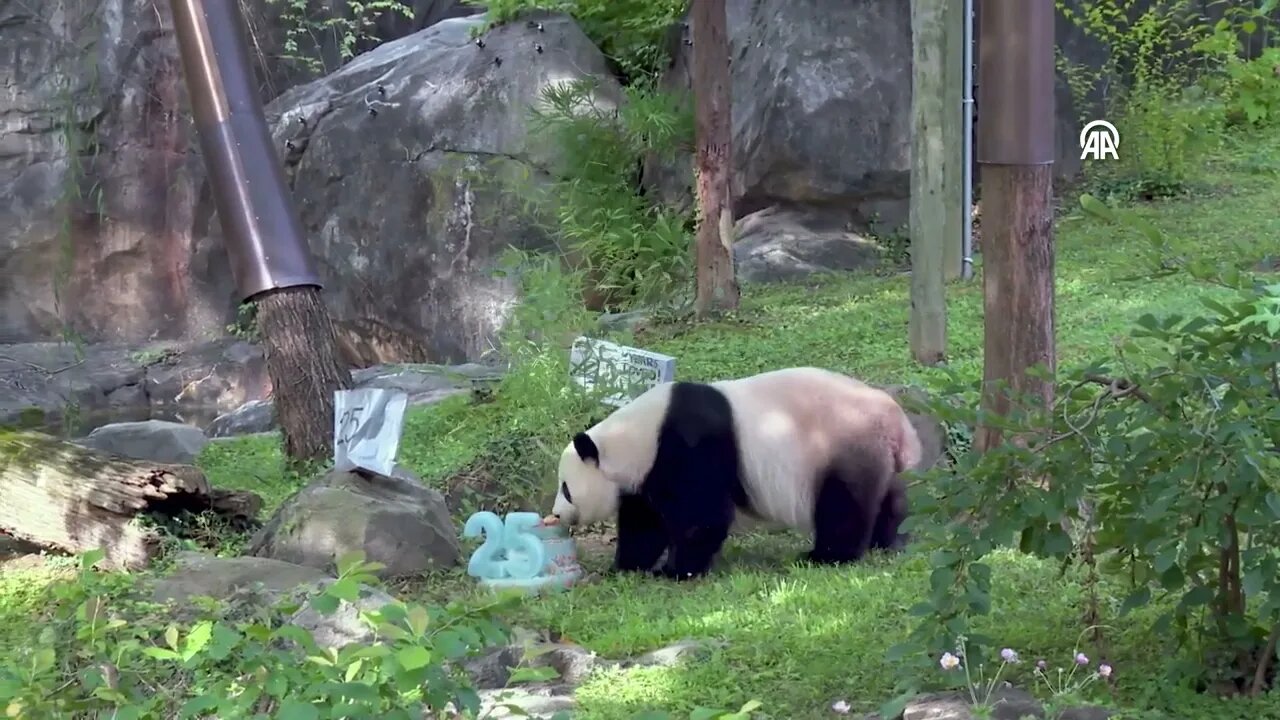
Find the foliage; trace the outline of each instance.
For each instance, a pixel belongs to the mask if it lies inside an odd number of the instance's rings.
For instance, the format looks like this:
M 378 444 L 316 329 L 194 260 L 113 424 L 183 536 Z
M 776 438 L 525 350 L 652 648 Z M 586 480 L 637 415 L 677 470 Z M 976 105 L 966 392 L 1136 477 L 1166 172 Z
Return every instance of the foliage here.
M 599 83 L 590 78 L 544 88 L 542 104 L 533 111 L 531 133 L 557 150 L 549 186 L 539 189 L 534 204 L 552 214 L 554 230 L 564 244 L 567 255 L 578 262 L 592 288 L 605 293 L 616 307 L 658 302 L 688 292 L 692 278 L 691 221 L 690 213 L 654 203 L 637 191 L 640 170 L 648 159 L 674 159 L 678 149 L 692 143 L 692 120 L 686 104 L 674 95 L 634 87 L 626 89 L 619 105 L 599 97 Z
M 255 341 L 260 337 L 257 322 L 257 307 L 256 302 L 248 301 L 237 306 L 235 321 L 227 325 L 226 330 L 230 335 L 249 341 Z
M 284 58 L 318 74 L 336 69 L 325 65 L 324 48 L 333 47 L 343 63 L 352 59 L 359 50 L 362 43 L 376 40 L 373 29 L 378 19 L 388 14 L 400 14 L 409 19 L 413 19 L 413 9 L 400 0 L 343 0 L 337 4 L 323 0 L 267 0 L 268 4 L 279 8 L 285 27 Z
M 651 85 L 658 75 L 667 68 L 670 59 L 667 50 L 666 36 L 671 27 L 682 18 L 689 0 L 463 0 L 468 4 L 486 7 L 491 24 L 510 22 L 532 9 L 566 13 L 578 22 L 585 33 L 613 63 L 624 84 Z
M 1129 578 L 1128 596 L 1118 608 L 1105 608 L 1095 592 L 1086 616 L 1112 610 L 1122 614 L 1155 602 L 1173 601 L 1151 629 L 1157 633 L 1172 633 L 1191 650 L 1168 667 L 1171 681 L 1230 687 L 1252 695 L 1266 688 L 1268 653 L 1259 652 L 1280 623 L 1280 523 L 1280 380 L 1280 285 L 1256 286 L 1235 267 L 1179 257 L 1164 234 L 1132 213 L 1111 209 L 1088 196 L 1081 201 L 1087 210 L 1140 231 L 1150 243 L 1160 273 L 1185 272 L 1200 281 L 1226 286 L 1233 294 L 1228 301 L 1202 297 L 1206 311 L 1197 316 L 1144 314 L 1111 359 L 1072 370 L 1058 385 L 1055 405 L 1047 409 L 1024 397 L 1004 419 L 939 399 L 931 404 L 943 418 L 973 425 L 990 424 L 1021 440 L 981 454 L 962 456 L 954 469 L 925 473 L 930 490 L 911 522 L 934 549 L 928 596 L 911 612 L 924 618 L 897 654 L 939 647 L 950 637 L 965 634 L 982 647 L 991 644 L 985 636 L 966 633 L 971 618 L 991 610 L 992 569 L 983 559 L 998 547 L 1014 543 L 1023 552 L 1085 565 L 1090 573 Z
M 1241 35 L 1252 33 L 1269 23 L 1267 15 L 1274 10 L 1275 0 L 1263 0 L 1259 6 L 1221 2 L 1223 18 L 1212 23 L 1202 13 L 1201 3 L 1184 0 L 1139 4 L 1129 0 L 1081 0 L 1077 4 L 1057 0 L 1058 11 L 1089 38 L 1101 44 L 1108 55 L 1099 67 L 1068 63 L 1059 48 L 1057 65 L 1066 78 L 1082 125 L 1096 117 L 1108 118 L 1116 126 L 1122 141 L 1118 159 L 1091 161 L 1092 187 L 1106 195 L 1151 199 L 1185 192 L 1202 158 L 1218 144 L 1227 121 L 1241 116 L 1265 116 L 1275 93 L 1280 92 L 1280 78 L 1263 75 L 1264 60 L 1245 61 Z
M 345 718 L 419 718 L 426 707 L 439 710 L 449 704 L 475 712 L 480 698 L 446 665 L 506 637 L 503 629 L 489 618 L 499 603 L 477 609 L 459 607 L 433 608 L 395 602 L 376 610 L 359 610 L 359 619 L 376 633 L 376 641 L 332 649 L 319 646 L 309 631 L 289 621 L 299 607 L 286 601 L 241 619 L 216 602 L 205 603 L 203 617 L 187 623 L 167 617 L 163 607 L 131 598 L 132 577 L 124 574 L 98 574 L 92 567 L 102 556 L 100 551 L 85 555 L 76 582 L 56 586 L 51 609 L 37 641 L 26 645 L 14 662 L 0 668 L 0 703 L 9 717 L 54 718 L 97 716 L 125 718 L 218 716 L 224 718 L 272 717 L 296 719 Z M 323 617 L 362 597 L 361 585 L 376 586 L 375 565 L 353 555 L 339 560 L 337 580 L 309 599 L 308 608 Z

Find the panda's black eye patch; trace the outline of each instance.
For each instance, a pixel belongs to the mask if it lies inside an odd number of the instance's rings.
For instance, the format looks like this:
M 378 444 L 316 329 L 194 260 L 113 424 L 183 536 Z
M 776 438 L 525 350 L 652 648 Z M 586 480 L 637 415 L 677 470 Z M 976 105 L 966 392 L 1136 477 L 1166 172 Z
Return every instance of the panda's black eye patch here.
M 573 502 L 572 496 L 568 488 L 566 483 L 562 481 L 561 486 L 561 493 L 565 500 L 571 503 Z

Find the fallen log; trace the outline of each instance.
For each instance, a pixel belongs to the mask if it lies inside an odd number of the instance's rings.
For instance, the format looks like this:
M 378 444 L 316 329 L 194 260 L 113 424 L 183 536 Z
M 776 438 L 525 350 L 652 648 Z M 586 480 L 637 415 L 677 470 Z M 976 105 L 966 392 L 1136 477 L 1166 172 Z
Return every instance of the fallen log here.
M 112 569 L 135 569 L 145 567 L 161 548 L 161 534 L 151 523 L 139 522 L 144 515 L 172 515 L 185 511 L 210 511 L 239 520 L 252 519 L 262 504 L 254 493 L 212 490 L 201 469 L 192 466 L 137 460 L 90 449 L 35 431 L 0 430 L 0 530 L 20 540 L 77 554 L 100 548 L 106 553 L 101 566 Z

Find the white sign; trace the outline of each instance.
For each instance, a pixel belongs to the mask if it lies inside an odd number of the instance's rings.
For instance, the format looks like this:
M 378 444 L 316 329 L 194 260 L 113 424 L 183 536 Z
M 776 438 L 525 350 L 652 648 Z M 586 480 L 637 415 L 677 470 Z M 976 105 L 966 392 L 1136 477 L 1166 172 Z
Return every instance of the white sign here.
M 347 471 L 359 468 L 386 476 L 393 476 L 407 401 L 407 393 L 384 388 L 362 388 L 335 391 L 334 412 L 334 466 L 336 470 Z
M 1114 125 L 1105 120 L 1095 120 L 1088 123 L 1082 128 L 1079 138 L 1079 143 L 1082 149 L 1081 159 L 1091 158 L 1097 160 L 1104 158 L 1109 154 L 1113 159 L 1118 159 L 1118 146 L 1120 142 L 1118 131 Z
M 601 400 L 605 403 L 617 407 L 621 407 L 651 387 L 674 380 L 675 370 L 675 358 L 667 355 L 621 345 L 602 340 L 579 337 L 573 343 L 570 354 L 570 376 L 580 385 L 589 390 L 594 389 L 597 383 L 603 383 L 617 390 Z

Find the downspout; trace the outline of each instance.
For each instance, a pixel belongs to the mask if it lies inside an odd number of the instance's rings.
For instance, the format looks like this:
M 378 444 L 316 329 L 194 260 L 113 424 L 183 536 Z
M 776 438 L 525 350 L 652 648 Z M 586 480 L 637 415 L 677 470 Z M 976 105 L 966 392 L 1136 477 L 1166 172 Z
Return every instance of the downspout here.
M 963 112 L 962 123 L 962 165 L 963 169 L 962 188 L 962 209 L 964 220 L 962 224 L 962 279 L 969 280 L 973 275 L 973 252 L 972 243 L 973 221 L 973 111 L 974 107 L 973 86 L 973 47 L 974 41 L 973 18 L 973 0 L 963 0 L 963 81 L 962 108 Z

